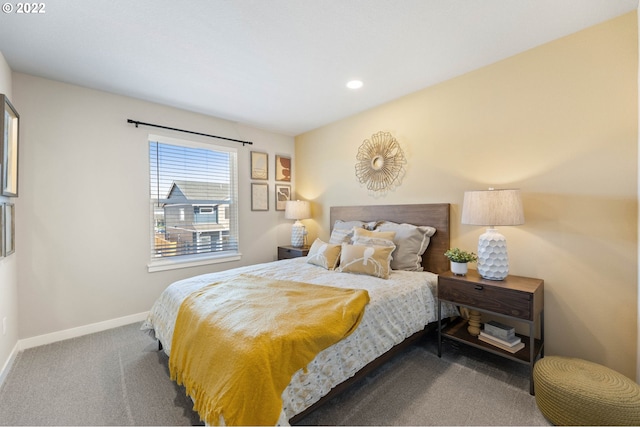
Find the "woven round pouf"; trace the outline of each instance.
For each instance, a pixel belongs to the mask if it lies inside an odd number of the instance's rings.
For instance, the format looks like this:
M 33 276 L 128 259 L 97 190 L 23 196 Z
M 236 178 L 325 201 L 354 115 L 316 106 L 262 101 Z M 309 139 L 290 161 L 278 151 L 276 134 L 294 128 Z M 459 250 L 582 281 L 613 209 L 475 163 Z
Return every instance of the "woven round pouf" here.
M 556 425 L 640 425 L 640 386 L 629 378 L 613 370 L 598 364 L 579 359 L 556 356 L 547 356 L 535 363 L 533 374 L 536 402 L 540 410 L 547 419 Z

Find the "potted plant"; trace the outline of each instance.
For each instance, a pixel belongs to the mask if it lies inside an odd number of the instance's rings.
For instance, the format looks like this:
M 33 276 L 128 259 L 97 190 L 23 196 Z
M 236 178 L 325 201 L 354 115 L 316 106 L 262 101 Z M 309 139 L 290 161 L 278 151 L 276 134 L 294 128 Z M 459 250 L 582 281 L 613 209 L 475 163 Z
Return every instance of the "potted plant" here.
M 467 252 L 462 250 L 458 248 L 452 248 L 447 250 L 444 255 L 450 260 L 451 264 L 451 270 L 453 274 L 460 275 L 466 275 L 468 268 L 468 262 L 477 262 L 477 255 L 472 252 Z

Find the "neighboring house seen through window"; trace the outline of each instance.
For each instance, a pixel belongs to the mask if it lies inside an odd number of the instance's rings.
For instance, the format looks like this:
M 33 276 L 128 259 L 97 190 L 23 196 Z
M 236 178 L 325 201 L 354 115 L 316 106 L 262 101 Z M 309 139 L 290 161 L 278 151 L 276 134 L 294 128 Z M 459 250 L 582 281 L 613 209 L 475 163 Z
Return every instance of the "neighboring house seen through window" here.
M 151 136 L 149 143 L 151 222 L 153 228 L 152 235 L 150 272 L 157 269 L 174 268 L 165 266 L 185 262 L 198 262 L 205 260 L 239 256 L 237 208 L 237 152 L 233 148 Z M 154 270 L 154 265 L 165 265 Z

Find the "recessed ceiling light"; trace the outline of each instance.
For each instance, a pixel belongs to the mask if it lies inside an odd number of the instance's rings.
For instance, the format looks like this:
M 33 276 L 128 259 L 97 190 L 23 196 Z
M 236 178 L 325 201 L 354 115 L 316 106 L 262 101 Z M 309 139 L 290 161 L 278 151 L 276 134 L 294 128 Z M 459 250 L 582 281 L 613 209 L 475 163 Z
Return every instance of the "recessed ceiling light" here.
M 350 89 L 358 89 L 362 87 L 363 86 L 363 82 L 359 80 L 351 80 L 345 85 Z

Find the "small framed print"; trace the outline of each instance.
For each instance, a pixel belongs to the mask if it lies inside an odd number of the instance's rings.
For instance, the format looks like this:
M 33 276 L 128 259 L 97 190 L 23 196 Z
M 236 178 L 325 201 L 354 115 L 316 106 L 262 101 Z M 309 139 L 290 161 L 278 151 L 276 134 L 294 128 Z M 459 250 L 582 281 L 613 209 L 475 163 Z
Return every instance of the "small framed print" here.
M 260 180 L 268 180 L 268 154 L 261 152 L 251 151 L 251 179 Z
M 275 187 L 276 211 L 284 211 L 286 207 L 286 202 L 291 200 L 291 185 L 277 184 L 276 183 Z
M 6 203 L 8 204 L 4 204 L 4 219 L 3 217 L 4 225 L 3 239 L 4 243 L 4 256 L 7 256 L 15 252 L 15 205 L 11 203 Z
M 268 211 L 269 207 L 268 184 L 264 183 L 251 183 L 251 211 Z
M 5 226 L 4 215 L 5 206 L 4 204 L 0 204 L 0 258 L 4 257 L 5 256 L 4 243 L 4 230 Z
M 276 179 L 278 181 L 282 181 L 291 182 L 291 158 L 286 156 L 276 155 L 275 169 Z
M 0 118 L 0 127 L 2 130 L 2 140 L 0 146 L 0 170 L 1 194 L 5 196 L 14 197 L 18 197 L 18 157 L 19 135 L 19 115 L 5 95 L 0 94 L 0 101 L 3 106 L 2 116 Z

